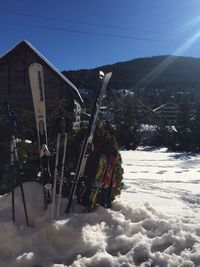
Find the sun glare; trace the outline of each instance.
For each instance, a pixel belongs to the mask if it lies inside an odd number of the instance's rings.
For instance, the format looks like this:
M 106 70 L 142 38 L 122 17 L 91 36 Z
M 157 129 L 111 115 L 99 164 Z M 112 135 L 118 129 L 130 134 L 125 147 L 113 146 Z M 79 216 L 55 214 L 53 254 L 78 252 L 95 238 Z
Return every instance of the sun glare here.
M 197 32 L 197 33 L 193 35 L 186 41 L 174 51 L 172 52 L 172 56 L 167 57 L 163 62 L 156 67 L 142 79 L 135 85 L 136 88 L 142 85 L 151 81 L 156 78 L 162 73 L 173 63 L 176 58 L 175 56 L 179 56 L 184 54 L 185 51 L 189 49 L 192 45 L 194 45 L 196 41 L 200 38 L 200 31 Z M 200 17 L 199 20 L 200 22 Z

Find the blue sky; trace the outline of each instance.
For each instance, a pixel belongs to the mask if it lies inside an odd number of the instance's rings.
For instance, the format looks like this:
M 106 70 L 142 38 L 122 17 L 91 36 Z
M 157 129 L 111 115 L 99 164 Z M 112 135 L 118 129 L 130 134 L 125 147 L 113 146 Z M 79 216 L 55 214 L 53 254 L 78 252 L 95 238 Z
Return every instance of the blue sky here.
M 99 66 L 140 57 L 171 54 L 200 57 L 200 0 L 103 0 L 99 1 L 95 0 L 37 0 L 33 1 L 27 0 L 8 0 L 6 1 L 1 1 L 0 18 L 1 39 L 0 48 L 0 55 L 4 54 L 6 51 L 22 40 L 25 39 L 32 43 L 51 63 L 61 70 L 68 70 L 86 68 L 93 68 Z

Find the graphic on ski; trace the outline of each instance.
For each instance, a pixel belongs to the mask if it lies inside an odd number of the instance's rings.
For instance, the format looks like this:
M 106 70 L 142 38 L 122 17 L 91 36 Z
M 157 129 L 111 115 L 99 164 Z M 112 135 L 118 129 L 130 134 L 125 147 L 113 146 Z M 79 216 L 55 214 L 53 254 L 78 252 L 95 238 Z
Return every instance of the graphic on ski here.
M 48 198 L 51 192 L 51 183 L 50 185 L 51 178 L 49 166 L 49 159 L 50 153 L 48 149 L 47 134 L 46 117 L 45 102 L 44 85 L 44 81 L 43 66 L 38 63 L 32 63 L 29 67 L 29 76 L 34 107 L 35 115 L 37 130 L 38 139 L 40 155 L 40 163 L 41 175 L 44 192 L 44 207 L 46 210 L 48 202 Z
M 14 223 L 15 221 L 15 197 L 14 193 L 15 181 L 18 180 L 20 188 L 22 199 L 25 216 L 26 220 L 27 226 L 29 226 L 29 222 L 28 217 L 26 204 L 24 192 L 23 185 L 21 177 L 21 171 L 20 167 L 18 154 L 16 142 L 15 133 L 17 129 L 17 126 L 16 119 L 9 103 L 8 102 L 7 107 L 8 116 L 10 127 L 11 136 L 10 145 L 10 157 L 11 173 L 12 177 L 11 178 L 12 203 L 12 219 Z
M 99 163 L 97 170 L 97 172 L 95 178 L 94 184 L 92 186 L 90 195 L 89 200 L 90 202 L 89 211 L 93 210 L 94 207 L 96 203 L 98 194 L 99 192 L 100 186 L 101 188 L 102 181 L 107 169 L 107 157 L 104 155 L 103 154 L 100 158 Z
M 108 156 L 108 166 L 105 175 L 102 180 L 101 191 L 99 198 L 99 204 L 106 208 L 110 206 L 112 189 L 113 183 L 113 177 L 116 161 L 116 153 L 113 153 Z
M 67 206 L 66 213 L 70 212 L 71 209 L 73 209 L 76 191 L 79 180 L 84 174 L 85 167 L 87 162 L 87 154 L 88 145 L 92 143 L 98 115 L 103 97 L 105 91 L 112 74 L 111 72 L 104 75 L 104 74 L 101 70 L 99 73 L 99 80 L 95 101 L 93 107 L 91 116 L 89 124 L 83 144 L 81 149 L 75 175 L 72 184 Z
M 106 208 L 110 208 L 111 207 L 112 197 L 112 190 L 114 186 L 114 181 L 115 167 L 113 169 L 112 175 L 110 181 L 109 187 L 108 187 L 106 196 L 105 203 L 104 207 Z
M 29 66 L 29 75 L 31 87 L 32 96 L 33 100 L 35 114 L 37 129 L 38 138 L 39 146 L 40 150 L 43 144 L 47 144 L 47 138 L 46 117 L 45 103 L 44 86 L 44 81 L 43 66 L 38 63 L 34 63 Z

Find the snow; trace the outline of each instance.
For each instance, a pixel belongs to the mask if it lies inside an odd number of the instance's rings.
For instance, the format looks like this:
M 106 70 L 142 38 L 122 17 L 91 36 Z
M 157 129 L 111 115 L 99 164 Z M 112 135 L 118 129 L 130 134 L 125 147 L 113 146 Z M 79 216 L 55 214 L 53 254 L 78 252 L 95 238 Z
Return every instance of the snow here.
M 126 151 L 121 152 L 124 163 L 125 175 L 125 189 L 122 194 L 122 199 L 130 199 L 130 203 L 134 198 L 134 202 L 139 204 L 147 202 L 152 204 L 157 210 L 162 211 L 163 209 L 169 214 L 184 214 L 194 212 L 188 204 L 188 202 L 198 202 L 200 191 L 200 181 L 199 177 L 200 171 L 200 154 L 184 153 L 167 153 L 165 148 L 163 149 L 151 151 L 151 149 L 138 152 Z
M 11 222 L 11 194 L 0 196 L 0 266 L 9 267 L 64 267 L 68 266 L 75 267 L 112 267 L 147 266 L 180 267 L 200 266 L 200 197 L 200 154 L 169 152 L 165 149 L 140 148 L 136 151 L 121 151 L 124 170 L 124 188 L 121 196 L 114 201 L 112 209 L 106 209 L 99 207 L 96 212 L 88 213 L 76 213 L 64 214 L 67 200 L 63 199 L 60 220 L 50 222 L 51 205 L 44 213 L 42 204 L 43 202 L 42 189 L 39 184 L 32 182 L 25 183 L 24 188 L 31 227 L 26 227 L 19 188 L 15 189 L 16 203 L 16 224 Z

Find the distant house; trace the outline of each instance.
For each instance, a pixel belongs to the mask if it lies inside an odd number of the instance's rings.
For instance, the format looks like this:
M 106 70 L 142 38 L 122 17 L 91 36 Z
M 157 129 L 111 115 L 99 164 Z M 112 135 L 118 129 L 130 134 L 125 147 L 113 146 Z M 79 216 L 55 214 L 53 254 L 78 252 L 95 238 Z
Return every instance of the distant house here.
M 175 124 L 179 115 L 181 112 L 181 108 L 177 105 L 173 103 L 169 102 L 161 105 L 156 108 L 153 109 L 147 106 L 141 102 L 140 101 L 136 101 L 138 116 L 141 122 L 145 124 L 151 124 L 155 125 L 160 123 L 160 121 L 164 121 L 168 123 L 170 125 Z
M 26 41 L 22 41 L 0 58 L 0 100 L 1 104 L 7 100 L 8 94 L 15 109 L 33 110 L 33 106 L 28 71 L 29 65 L 35 62 L 39 63 L 43 66 L 44 72 L 44 77 L 45 95 L 47 111 L 50 110 L 59 105 L 59 101 L 64 100 L 67 111 L 68 112 L 74 113 L 74 109 L 75 101 L 81 105 L 83 101 L 76 87 L 57 69 L 34 47 L 30 43 Z
M 150 124 L 154 123 L 156 116 L 155 112 L 152 109 L 141 102 L 137 100 L 136 99 L 136 103 L 138 116 L 141 122 L 146 124 Z
M 111 121 L 113 121 L 114 117 L 113 111 L 109 108 L 105 106 L 102 106 L 100 109 L 100 118 L 104 120 Z
M 177 120 L 178 116 L 181 112 L 180 107 L 177 105 L 173 103 L 169 102 L 169 103 L 164 104 L 154 109 L 153 110 L 157 117 L 170 123 L 175 123 Z

